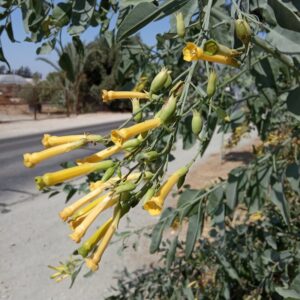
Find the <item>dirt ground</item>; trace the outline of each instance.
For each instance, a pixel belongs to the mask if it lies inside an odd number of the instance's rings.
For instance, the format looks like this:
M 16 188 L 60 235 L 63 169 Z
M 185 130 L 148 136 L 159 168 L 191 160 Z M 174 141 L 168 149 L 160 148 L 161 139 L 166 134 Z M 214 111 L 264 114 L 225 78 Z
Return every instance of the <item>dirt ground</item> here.
M 255 139 L 253 143 L 249 143 L 241 146 L 238 146 L 232 149 L 225 149 L 223 157 L 218 153 L 212 154 L 206 159 L 202 162 L 197 164 L 189 173 L 185 182 L 185 184 L 189 184 L 193 189 L 202 188 L 211 184 L 219 178 L 226 179 L 229 171 L 241 165 L 245 165 L 251 161 L 253 157 L 252 152 L 252 144 L 256 145 L 259 144 L 259 139 Z

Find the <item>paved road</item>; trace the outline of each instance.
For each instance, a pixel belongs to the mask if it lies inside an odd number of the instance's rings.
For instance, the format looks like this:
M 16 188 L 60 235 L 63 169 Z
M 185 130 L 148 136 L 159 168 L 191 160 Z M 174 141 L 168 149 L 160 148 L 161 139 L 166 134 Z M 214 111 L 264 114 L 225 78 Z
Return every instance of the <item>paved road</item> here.
M 34 189 L 34 177 L 47 171 L 56 170 L 61 159 L 52 159 L 31 170 L 24 168 L 22 161 L 22 153 L 38 151 L 41 137 L 34 135 L 29 137 L 7 140 L 0 140 L 0 278 L 0 299 L 11 300 L 70 300 L 81 300 L 85 299 L 100 300 L 111 294 L 109 287 L 117 284 L 113 277 L 126 267 L 129 271 L 134 270 L 157 260 L 155 256 L 149 254 L 149 240 L 143 236 L 134 236 L 125 251 L 121 251 L 122 257 L 117 254 L 120 243 L 110 244 L 102 259 L 99 272 L 89 278 L 83 278 L 83 274 L 87 271 L 85 267 L 72 290 L 68 289 L 69 280 L 56 284 L 49 279 L 51 272 L 46 265 L 55 265 L 60 261 L 64 261 L 78 247 L 67 237 L 71 230 L 58 218 L 58 213 L 64 206 L 65 195 L 62 193 L 48 200 L 48 194 L 42 194 Z M 128 225 L 125 217 L 121 222 L 118 231 L 133 230 L 143 226 L 156 223 L 158 218 L 149 216 L 140 206 L 137 206 L 127 214 L 131 221 Z M 181 143 L 179 140 L 174 154 L 176 158 L 169 166 L 169 173 L 185 164 L 193 157 L 196 147 L 185 152 L 181 148 Z M 95 126 L 80 129 L 87 132 L 104 134 L 116 126 L 116 124 L 104 124 L 99 128 Z M 210 154 L 219 149 L 220 137 L 216 136 L 207 151 Z M 85 155 L 92 149 L 84 149 L 68 154 L 67 158 L 76 158 L 81 155 Z M 103 213 L 97 219 L 96 226 L 102 223 L 112 214 L 112 210 Z M 135 241 L 139 241 L 136 253 L 130 245 Z M 60 133 L 50 132 L 54 134 L 70 134 L 75 132 L 70 129 Z
M 98 150 L 102 146 L 90 146 L 83 149 L 76 150 L 60 156 L 45 161 L 31 169 L 25 168 L 23 164 L 23 154 L 26 153 L 36 152 L 43 148 L 41 144 L 41 133 L 28 136 L 0 140 L 0 204 L 2 207 L 12 205 L 25 200 L 33 195 L 37 193 L 34 184 L 34 177 L 45 173 L 57 170 L 59 168 L 59 164 L 65 161 L 71 161 L 90 154 Z M 104 124 L 78 128 L 49 132 L 50 134 L 57 135 L 65 135 L 76 134 L 85 132 L 103 134 L 107 134 L 111 130 L 119 126 L 123 122 L 113 122 Z
M 79 277 L 74 287 L 69 289 L 69 280 L 56 284 L 48 277 L 53 273 L 46 265 L 57 265 L 59 261 L 65 261 L 68 257 L 78 246 L 69 239 L 70 229 L 58 218 L 58 212 L 64 207 L 65 194 L 62 193 L 48 200 L 48 194 L 43 194 L 35 189 L 34 182 L 34 176 L 50 171 L 56 170 L 59 163 L 63 161 L 65 157 L 48 160 L 33 169 L 28 169 L 23 166 L 22 153 L 38 151 L 41 137 L 39 134 L 15 139 L 0 140 L 0 277 L 0 299 L 11 300 L 63 300 L 102 299 L 111 294 L 110 286 L 116 284 L 115 275 L 126 267 L 130 270 L 134 270 L 158 259 L 153 255 L 148 254 L 149 240 L 144 237 L 133 237 L 129 245 L 138 238 L 140 242 L 136 253 L 130 246 L 120 257 L 117 253 L 121 244 L 117 243 L 110 245 L 102 259 L 99 272 L 86 280 L 82 275 L 87 272 L 86 268 Z M 149 216 L 140 206 L 129 212 L 130 221 L 123 219 L 118 230 L 132 230 L 148 224 L 155 223 L 157 219 Z M 119 125 L 117 122 L 73 130 L 66 130 L 62 132 L 49 132 L 58 135 L 85 132 L 104 134 Z M 67 154 L 67 159 L 74 159 L 96 150 L 84 149 Z M 100 215 L 94 227 L 101 224 L 111 216 L 113 210 L 108 210 Z

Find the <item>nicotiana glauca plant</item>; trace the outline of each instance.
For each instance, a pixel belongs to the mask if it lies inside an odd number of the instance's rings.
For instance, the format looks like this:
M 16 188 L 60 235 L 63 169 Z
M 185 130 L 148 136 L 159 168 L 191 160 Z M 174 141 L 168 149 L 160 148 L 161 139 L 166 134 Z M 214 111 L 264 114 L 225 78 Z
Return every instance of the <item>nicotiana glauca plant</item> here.
M 51 157 L 80 148 L 90 143 L 102 143 L 106 148 L 88 157 L 79 158 L 74 166 L 36 177 L 38 189 L 46 189 L 84 175 L 94 177 L 88 193 L 62 210 L 59 216 L 72 227 L 71 238 L 78 243 L 84 240 L 70 261 L 57 267 L 53 278 L 58 280 L 77 273 L 83 262 L 94 272 L 98 269 L 103 254 L 124 216 L 137 205 L 141 205 L 150 215 L 162 215 L 152 232 L 151 252 L 159 252 L 164 230 L 177 221 L 182 229 L 187 223 L 187 233 L 184 241 L 179 241 L 179 233 L 167 248 L 168 266 L 177 268 L 179 259 L 183 264 L 192 263 L 195 270 L 200 255 L 201 269 L 190 273 L 178 294 L 189 299 L 205 297 L 208 288 L 196 278 L 200 274 L 207 279 L 204 259 L 213 276 L 208 289 L 220 288 L 207 296 L 219 299 L 263 299 L 300 298 L 299 281 L 299 222 L 294 212 L 299 210 L 299 93 L 299 33 L 300 29 L 299 6 L 295 1 L 209 0 L 125 1 L 68 1 L 55 3 L 42 1 L 1 1 L 1 19 L 3 23 L 1 34 L 5 29 L 12 41 L 11 15 L 14 10 L 22 9 L 24 25 L 29 35 L 28 41 L 44 43 L 38 48 L 38 53 L 45 53 L 60 42 L 60 31 L 66 27 L 76 46 L 80 50 L 80 35 L 88 26 L 100 26 L 103 36 L 120 42 L 152 22 L 170 15 L 171 31 L 157 36 L 157 45 L 152 50 L 156 59 L 152 64 L 140 65 L 140 71 L 132 75 L 132 90 L 113 91 L 104 88 L 101 97 L 104 102 L 118 101 L 125 98 L 132 102 L 132 118 L 106 136 L 88 134 L 58 137 L 46 135 L 43 140 L 46 150 L 24 155 L 24 166 L 32 167 Z M 251 128 L 256 128 L 262 143 L 253 149 L 254 158 L 248 165 L 231 170 L 228 177 L 204 189 L 183 191 L 175 208 L 167 208 L 166 198 L 176 184 L 181 187 L 190 168 L 205 152 L 216 130 L 226 133 L 232 132 L 232 146 Z M 173 146 L 178 138 L 183 138 L 183 148 L 197 147 L 196 155 L 191 160 L 168 177 L 163 178 L 172 157 Z M 243 207 L 255 220 L 255 215 L 259 221 L 232 227 L 232 217 Z M 93 233 L 86 238 L 86 234 L 101 212 L 113 206 L 112 216 Z M 60 65 L 72 81 L 72 73 L 67 55 L 62 54 Z M 201 238 L 206 219 L 210 224 L 213 240 Z M 112 32 L 108 30 L 109 19 L 117 12 L 117 20 Z M 254 264 L 261 259 L 266 271 L 258 272 Z M 248 253 L 254 254 L 248 265 L 243 266 Z M 173 292 L 150 295 L 168 297 L 173 296 Z M 273 211 L 277 222 L 269 215 Z M 268 222 L 263 229 L 260 222 Z M 128 60 L 136 59 L 128 54 Z M 5 60 L 2 50 L 0 59 Z M 139 296 L 150 297 L 148 293 Z M 289 237 L 283 241 L 282 236 Z

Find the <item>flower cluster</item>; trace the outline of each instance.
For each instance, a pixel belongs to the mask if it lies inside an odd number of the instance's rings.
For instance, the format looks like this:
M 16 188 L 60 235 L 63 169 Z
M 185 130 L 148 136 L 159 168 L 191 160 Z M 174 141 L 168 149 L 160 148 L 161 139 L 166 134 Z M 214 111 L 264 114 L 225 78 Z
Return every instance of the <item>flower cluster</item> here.
M 113 208 L 113 214 L 88 237 L 75 252 L 85 259 L 87 267 L 94 271 L 98 270 L 100 259 L 117 229 L 121 219 L 129 210 L 140 202 L 143 203 L 143 208 L 151 215 L 156 216 L 162 212 L 165 200 L 172 189 L 176 184 L 180 185 L 188 171 L 191 164 L 180 168 L 172 174 L 164 183 L 160 184 L 172 145 L 176 137 L 176 131 L 174 125 L 178 126 L 180 118 L 178 106 L 183 104 L 185 82 L 181 81 L 172 83 L 171 72 L 166 68 L 162 68 L 152 81 L 148 91 L 144 90 L 148 77 L 142 77 L 139 84 L 137 84 L 133 91 L 102 91 L 103 103 L 119 99 L 130 99 L 132 103 L 133 119 L 137 124 L 112 130 L 108 136 L 93 135 L 89 134 L 65 136 L 52 136 L 45 133 L 42 143 L 46 148 L 39 152 L 24 154 L 24 166 L 31 168 L 47 159 L 84 147 L 90 143 L 95 144 L 100 143 L 105 144 L 105 148 L 89 156 L 77 159 L 75 166 L 42 175 L 35 178 L 38 189 L 42 189 L 95 172 L 103 172 L 102 179 L 90 184 L 90 190 L 86 195 L 64 208 L 59 214 L 60 218 L 70 226 L 72 232 L 69 236 L 75 243 L 80 243 L 101 213 L 109 208 Z M 188 43 L 183 50 L 184 59 L 188 61 L 200 59 L 238 67 L 239 63 L 234 57 L 240 53 L 210 41 L 204 51 L 193 43 Z M 168 96 L 158 111 L 149 118 L 143 121 L 142 108 L 139 103 L 141 99 L 156 103 L 158 107 L 164 98 L 166 91 Z M 158 149 L 155 141 L 151 140 L 151 132 L 171 134 L 172 138 L 163 150 Z M 197 136 L 202 132 L 203 122 L 201 111 L 193 109 L 192 131 Z M 211 99 L 216 92 L 217 84 L 217 75 L 213 68 L 209 75 L 207 90 L 207 98 Z M 58 272 L 52 276 L 59 280 L 70 274 L 70 268 L 74 270 L 74 263 L 69 263 L 58 267 L 52 267 Z M 165 162 L 154 172 L 150 167 L 151 163 L 159 160 L 162 155 Z M 111 158 L 115 155 L 123 155 L 123 160 Z M 184 31 L 179 27 L 180 36 L 184 37 Z M 139 163 L 132 167 L 134 160 Z M 178 15 L 178 20 L 182 23 L 182 18 Z M 123 170 L 127 168 L 128 172 Z

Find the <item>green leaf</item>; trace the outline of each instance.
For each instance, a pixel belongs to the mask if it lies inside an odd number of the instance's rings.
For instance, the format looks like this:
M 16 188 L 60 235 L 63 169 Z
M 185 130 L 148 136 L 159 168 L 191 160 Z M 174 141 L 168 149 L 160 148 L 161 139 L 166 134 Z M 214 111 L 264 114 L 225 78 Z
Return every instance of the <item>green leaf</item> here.
M 178 234 L 172 241 L 167 253 L 166 260 L 166 267 L 168 270 L 171 266 L 175 258 L 176 251 L 178 242 Z
M 133 8 L 126 17 L 120 25 L 118 29 L 117 38 L 120 41 L 134 33 L 148 24 L 156 18 L 161 15 L 164 17 L 174 12 L 174 9 L 177 10 L 188 2 L 190 0 L 168 0 L 158 7 L 151 3 L 145 2 L 140 3 Z
M 10 71 L 10 65 L 5 57 L 2 46 L 1 42 L 0 44 L 0 61 L 4 62 L 7 66 Z
M 179 210 L 179 222 L 181 223 L 184 218 L 185 217 L 186 217 L 193 207 L 192 205 L 187 205 L 190 201 L 190 203 L 196 201 L 196 200 L 200 195 L 199 190 L 186 189 L 182 194 L 181 194 L 178 200 L 177 207 Z
M 75 78 L 73 66 L 72 62 L 68 53 L 64 52 L 59 59 L 59 65 L 66 73 L 68 79 L 72 82 L 74 82 Z
M 278 24 L 283 27 L 287 29 L 292 30 L 299 32 L 300 32 L 300 18 L 294 13 L 292 9 L 289 8 L 283 1 L 275 0 L 268 0 L 269 5 L 273 8 Z
M 294 278 L 292 282 L 291 287 L 292 288 L 298 292 L 299 294 L 300 292 L 300 273 L 298 273 L 298 275 Z
M 9 38 L 11 42 L 16 42 L 16 41 L 14 37 L 13 29 L 12 27 L 11 16 L 9 16 L 7 20 L 6 27 L 6 31 Z
M 171 225 L 176 215 L 173 211 L 175 210 L 171 208 L 166 208 L 163 212 L 158 223 L 155 226 L 152 232 L 151 242 L 150 247 L 150 253 L 153 253 L 157 251 L 160 245 L 162 238 L 163 232 L 165 228 Z
M 286 199 L 284 194 L 283 189 L 282 183 L 277 181 L 272 185 L 271 192 L 271 200 L 279 209 L 283 218 L 287 225 L 290 225 L 290 216 L 289 205 Z
M 300 300 L 300 293 L 292 289 L 285 289 L 281 287 L 275 287 L 275 291 L 281 296 L 285 299 Z
M 300 116 L 300 101 L 299 103 L 300 95 L 300 87 L 298 87 L 291 91 L 290 92 L 288 96 L 286 102 L 287 100 L 287 109 L 292 113 L 298 116 Z
M 300 41 L 300 33 L 286 29 L 283 28 L 278 25 L 275 28 L 271 29 L 267 36 L 266 40 L 269 42 L 280 51 L 286 53 L 300 53 L 300 44 L 296 41 Z
M 291 163 L 293 164 L 289 164 L 286 169 L 286 177 L 290 184 L 292 189 L 299 194 L 300 192 L 300 176 L 299 165 L 295 164 L 297 163 Z
M 51 40 L 49 40 L 41 45 L 41 46 L 37 48 L 36 53 L 39 54 L 43 55 L 46 54 L 50 53 L 54 48 L 56 43 L 56 39 L 55 38 Z
M 141 3 L 145 3 L 146 2 L 151 3 L 154 1 L 152 0 L 138 0 L 140 1 L 134 0 L 120 0 L 120 9 L 126 8 L 128 6 L 135 6 Z
M 224 191 L 222 186 L 219 186 L 218 188 L 210 193 L 208 197 L 208 202 L 207 206 L 208 214 L 211 215 L 215 213 L 221 203 L 221 202 L 223 199 Z
M 185 257 L 188 258 L 191 254 L 194 248 L 199 232 L 202 227 L 203 216 L 202 215 L 202 203 L 201 201 L 198 205 L 198 209 L 197 214 L 192 215 L 189 219 L 189 223 L 188 228 L 186 239 L 185 253 Z
M 238 185 L 239 181 L 239 177 L 237 176 L 232 172 L 230 172 L 228 178 L 226 188 L 226 192 L 225 190 L 226 196 L 226 203 L 228 207 L 233 211 L 237 204 Z
M 232 266 L 228 260 L 227 261 L 226 257 L 222 255 L 217 252 L 215 252 L 216 255 L 218 259 L 224 268 L 224 270 L 228 275 L 230 278 L 235 280 L 240 281 L 240 279 L 237 272 L 236 271 Z
M 191 287 L 187 287 L 183 288 L 183 293 L 187 300 L 194 300 L 195 298 L 192 290 Z

